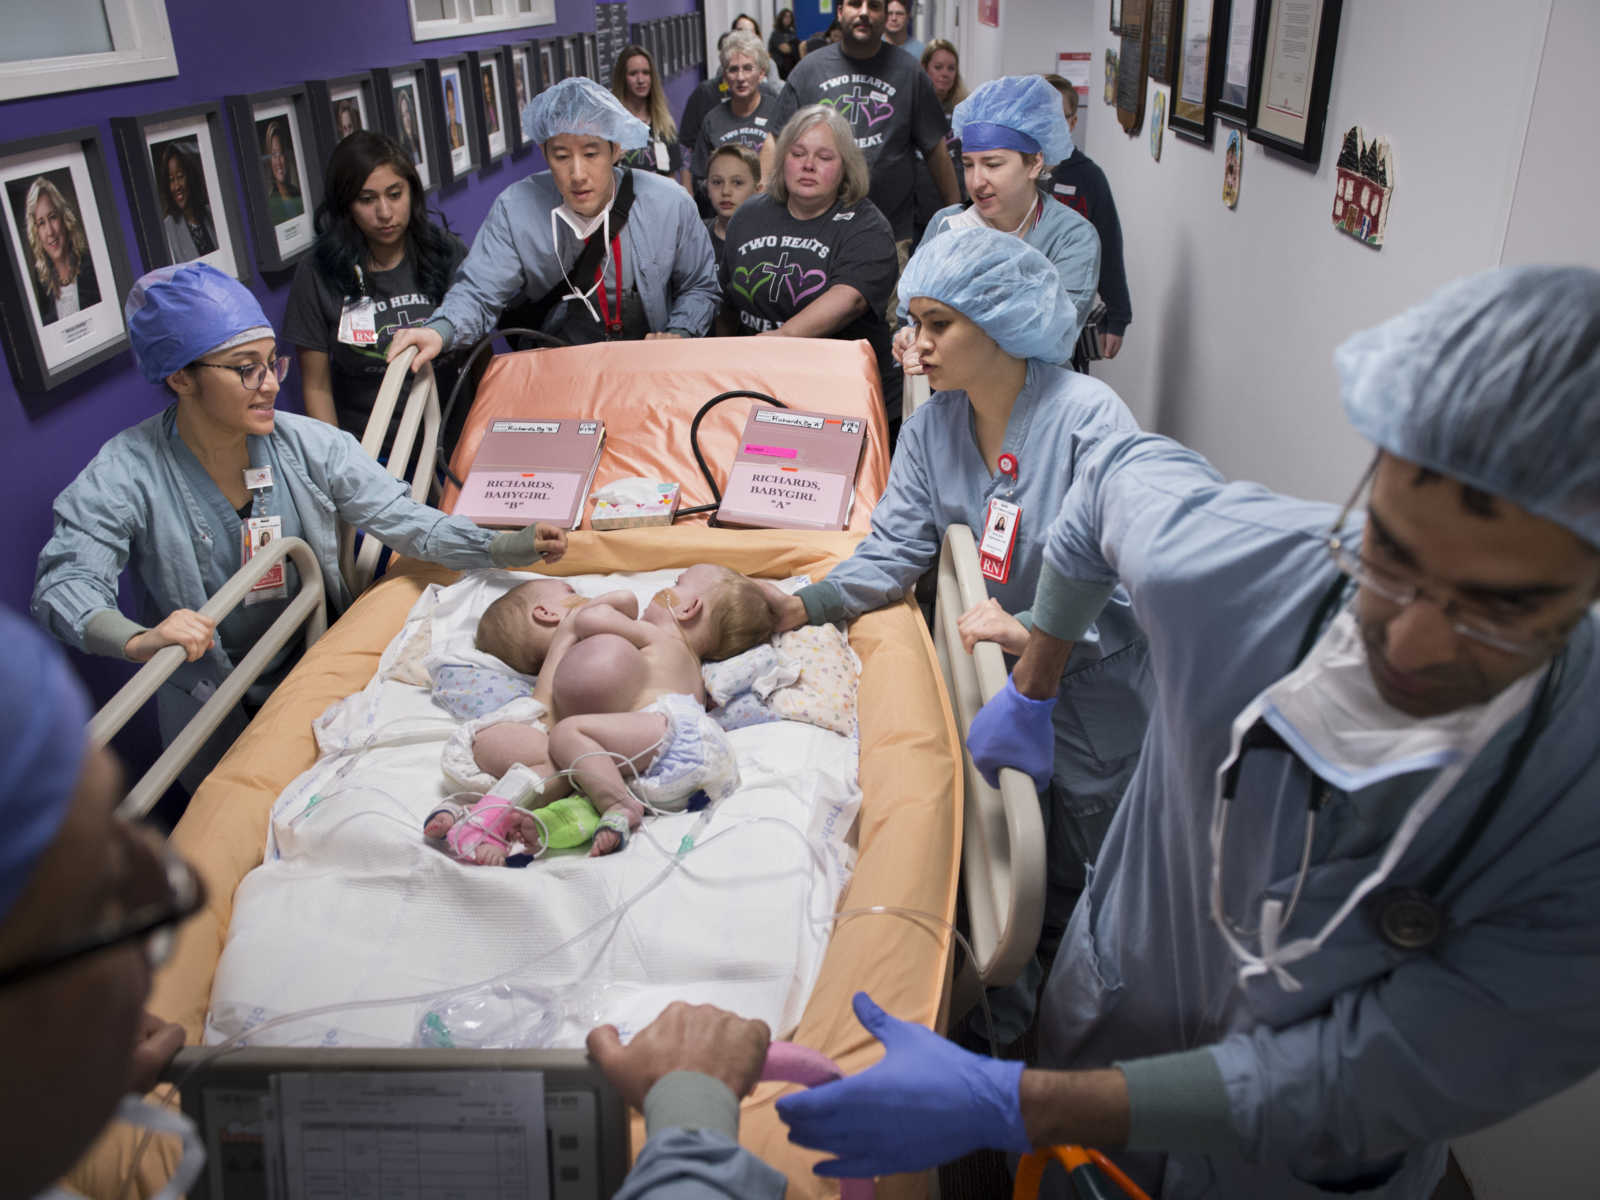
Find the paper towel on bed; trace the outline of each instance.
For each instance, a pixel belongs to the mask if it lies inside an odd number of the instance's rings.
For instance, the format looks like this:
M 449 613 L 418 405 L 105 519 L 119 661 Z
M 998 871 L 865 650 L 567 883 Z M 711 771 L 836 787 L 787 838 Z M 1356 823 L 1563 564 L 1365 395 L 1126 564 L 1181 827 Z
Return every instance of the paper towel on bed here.
M 859 805 L 855 742 L 812 726 L 783 721 L 733 732 L 743 786 L 711 813 L 677 868 L 665 872 L 681 839 L 701 822 L 699 813 L 653 818 L 623 853 L 599 859 L 553 854 L 521 870 L 460 865 L 421 839 L 421 820 L 446 789 L 439 767 L 440 748 L 456 724 L 403 669 L 408 649 L 424 638 L 430 654 L 478 655 L 470 644 L 477 616 L 492 599 L 527 576 L 481 571 L 448 588 L 432 587 L 420 598 L 365 689 L 330 708 L 316 724 L 323 758 L 285 790 L 274 808 L 265 863 L 245 877 L 235 896 L 232 923 L 215 979 L 206 1040 L 216 1043 L 284 1014 L 347 1001 L 418 996 L 472 985 L 516 967 L 514 982 L 552 992 L 561 1002 L 555 1045 L 579 1046 L 591 1025 L 611 1021 L 625 1032 L 642 1027 L 674 999 L 714 1004 L 767 1021 L 779 1036 L 796 1025 L 820 966 L 830 927 L 815 922 L 832 912 L 854 862 L 848 837 Z M 249 1036 L 252 1044 L 409 1045 L 424 1005 L 419 1001 L 306 1018 Z M 630 586 L 644 603 L 677 573 L 653 572 L 632 576 L 579 576 L 569 580 L 585 595 Z M 635 902 L 617 918 L 602 920 L 631 900 Z

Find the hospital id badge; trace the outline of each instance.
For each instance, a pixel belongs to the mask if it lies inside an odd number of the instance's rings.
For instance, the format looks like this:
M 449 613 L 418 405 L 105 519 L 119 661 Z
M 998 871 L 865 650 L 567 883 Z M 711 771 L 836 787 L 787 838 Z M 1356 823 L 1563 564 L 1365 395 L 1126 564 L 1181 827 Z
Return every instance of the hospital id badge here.
M 1001 583 L 1006 583 L 1009 577 L 1020 515 L 1020 506 L 1010 501 L 996 498 L 990 500 L 985 519 L 983 532 L 978 548 L 981 574 L 986 578 Z
M 341 312 L 337 340 L 344 344 L 355 346 L 377 346 L 376 321 L 376 306 L 371 296 L 363 296 L 359 300 L 347 302 Z
M 667 144 L 661 140 L 656 140 L 653 145 L 656 170 L 664 175 L 670 171 L 670 154 Z
M 261 518 L 247 518 L 241 522 L 242 552 L 242 565 L 248 563 L 257 551 L 263 549 L 282 537 L 282 516 L 275 515 Z M 282 598 L 287 594 L 284 562 L 275 563 L 253 586 L 244 601 L 247 606 Z

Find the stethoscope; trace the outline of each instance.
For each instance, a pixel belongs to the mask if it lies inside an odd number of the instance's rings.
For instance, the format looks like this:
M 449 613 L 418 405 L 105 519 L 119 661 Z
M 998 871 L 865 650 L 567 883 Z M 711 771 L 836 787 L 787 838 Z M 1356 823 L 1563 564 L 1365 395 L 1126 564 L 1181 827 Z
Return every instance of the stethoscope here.
M 1437 895 L 1470 852 L 1511 791 L 1540 733 L 1546 727 L 1564 668 L 1565 652 L 1554 657 L 1537 691 L 1528 720 L 1497 776 L 1456 838 L 1448 853 L 1430 870 L 1420 885 L 1393 885 L 1374 893 L 1362 905 L 1384 943 L 1397 950 L 1414 953 L 1429 949 L 1439 942 L 1449 925 L 1449 912 Z M 1273 749 L 1294 755 L 1294 751 L 1270 725 L 1259 719 L 1242 738 L 1237 756 L 1223 777 L 1221 795 L 1225 804 L 1233 801 L 1244 758 L 1251 749 Z M 1286 927 L 1310 870 L 1311 828 L 1332 791 L 1327 783 L 1307 768 L 1310 779 L 1307 804 L 1308 822 L 1305 849 L 1283 923 Z M 1323 595 L 1301 639 L 1293 666 L 1303 661 L 1340 604 L 1350 583 L 1342 574 Z

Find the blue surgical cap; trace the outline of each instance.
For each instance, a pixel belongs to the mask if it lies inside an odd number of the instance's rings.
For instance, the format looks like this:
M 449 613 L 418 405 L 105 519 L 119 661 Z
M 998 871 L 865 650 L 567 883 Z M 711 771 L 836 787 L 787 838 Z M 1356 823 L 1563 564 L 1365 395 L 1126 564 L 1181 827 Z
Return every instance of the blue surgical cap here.
M 952 134 L 961 141 L 964 154 L 999 149 L 1041 154 L 1048 167 L 1070 158 L 1074 149 L 1070 128 L 1064 115 L 1060 93 L 1040 75 L 1000 77 L 983 84 L 957 105 L 952 114 Z
M 255 295 L 233 278 L 199 261 L 158 268 L 136 281 L 125 303 L 125 316 L 137 365 L 148 382 L 158 383 L 208 353 L 246 342 L 276 336 Z
M 35 625 L 8 610 L 0 609 L 0 636 L 8 650 L 0 661 L 0 829 L 0 922 L 7 917 L 57 833 L 68 810 L 84 762 L 89 708 L 85 693 L 59 649 Z
M 949 229 L 926 242 L 909 261 L 899 284 L 899 316 L 906 320 L 912 298 L 933 299 L 959 312 L 979 326 L 1004 352 L 1018 358 L 1038 358 L 1050 362 L 1063 362 L 1070 353 L 1077 324 L 1077 311 L 1062 287 L 1054 263 L 1016 236 L 986 227 Z
M 562 134 L 597 137 L 614 143 L 626 150 L 640 149 L 650 141 L 649 127 L 629 113 L 608 89 L 588 78 L 574 77 L 559 82 L 530 101 L 521 114 L 525 137 L 541 146 L 552 137 Z
M 1520 267 L 1490 271 L 1449 284 L 1419 306 L 1345 341 L 1334 354 L 1346 410 L 1356 429 L 1387 452 L 1504 499 L 1563 526 L 1593 546 L 1600 547 L 1600 272 L 1578 267 Z

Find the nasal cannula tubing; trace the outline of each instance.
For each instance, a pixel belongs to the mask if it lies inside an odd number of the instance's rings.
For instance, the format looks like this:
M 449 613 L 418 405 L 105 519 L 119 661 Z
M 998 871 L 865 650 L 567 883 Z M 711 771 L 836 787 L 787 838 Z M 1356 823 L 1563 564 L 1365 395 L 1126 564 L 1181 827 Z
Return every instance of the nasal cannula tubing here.
M 488 978 L 434 991 L 394 997 L 345 1001 L 282 1014 L 243 1031 L 213 1047 L 177 1080 L 161 1103 L 171 1105 L 194 1072 L 269 1030 L 293 1022 L 301 1022 L 336 1013 L 426 1004 L 503 982 L 532 969 L 582 941 L 610 922 L 619 926 L 626 913 L 678 869 L 691 849 L 708 845 L 737 830 L 756 824 L 775 824 L 802 841 L 816 869 L 809 877 L 802 921 L 815 926 L 828 926 L 861 916 L 886 915 L 948 929 L 971 963 L 978 961 L 969 942 L 954 924 L 935 914 L 902 906 L 878 905 L 849 909 L 818 917 L 810 914 L 818 871 L 826 878 L 827 867 L 816 848 L 796 826 L 778 817 L 746 816 L 702 841 L 695 840 L 717 806 L 707 805 L 692 830 L 680 842 L 675 852 L 667 850 L 642 823 L 637 832 L 668 860 L 662 870 L 621 904 L 552 949 Z M 539 789 L 558 776 L 570 777 L 578 761 L 596 755 L 608 756 L 627 766 L 658 748 L 665 737 L 631 757 L 602 749 L 579 755 L 570 767 L 541 779 Z M 154 1132 L 145 1130 L 135 1150 L 120 1194 L 126 1194 L 136 1179 L 138 1166 Z M 997 1052 L 992 1014 L 982 988 L 977 995 L 992 1056 Z M 356 817 L 374 815 L 414 828 L 391 813 L 370 809 L 346 815 L 331 828 L 336 829 Z M 373 792 L 392 800 L 397 799 L 384 789 L 355 783 L 328 791 L 326 796 L 359 791 Z M 624 780 L 624 787 L 640 807 L 657 815 L 673 815 L 642 800 Z M 604 942 L 577 977 L 584 978 L 604 948 Z M 345 776 L 352 762 L 334 776 L 336 780 Z

